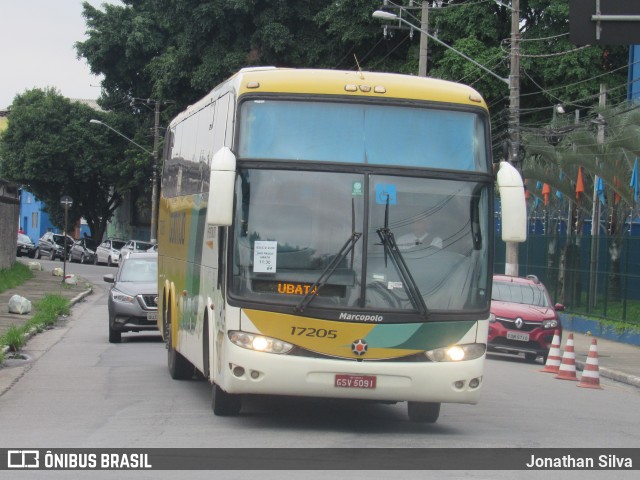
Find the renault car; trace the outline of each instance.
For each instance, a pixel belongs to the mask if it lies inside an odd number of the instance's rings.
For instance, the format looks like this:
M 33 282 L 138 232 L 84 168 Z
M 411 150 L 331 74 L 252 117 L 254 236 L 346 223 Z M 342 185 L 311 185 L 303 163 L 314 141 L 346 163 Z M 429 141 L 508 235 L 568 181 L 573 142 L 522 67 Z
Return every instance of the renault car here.
M 556 330 L 561 334 L 562 328 L 558 312 L 564 310 L 564 306 L 560 304 L 554 305 L 545 286 L 540 282 L 536 276 L 530 275 L 524 278 L 502 275 L 494 275 L 492 292 L 491 311 L 488 340 L 488 350 L 513 354 L 523 354 L 527 361 L 534 362 L 538 356 L 542 356 L 545 362 Z

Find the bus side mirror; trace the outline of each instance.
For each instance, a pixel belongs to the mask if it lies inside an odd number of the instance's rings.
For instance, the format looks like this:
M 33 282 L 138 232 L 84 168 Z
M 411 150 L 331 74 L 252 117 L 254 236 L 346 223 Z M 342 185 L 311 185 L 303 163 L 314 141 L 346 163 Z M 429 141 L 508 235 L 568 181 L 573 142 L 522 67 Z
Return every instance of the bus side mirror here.
M 502 228 L 502 240 L 506 242 L 522 242 L 526 241 L 527 233 L 527 218 L 526 203 L 523 183 L 520 174 L 509 162 L 502 161 L 497 174 L 497 181 L 501 202 Z
M 206 223 L 218 226 L 229 226 L 232 224 L 233 212 L 233 200 L 236 171 L 236 158 L 232 151 L 227 147 L 222 147 L 213 157 L 211 167 L 206 219 Z

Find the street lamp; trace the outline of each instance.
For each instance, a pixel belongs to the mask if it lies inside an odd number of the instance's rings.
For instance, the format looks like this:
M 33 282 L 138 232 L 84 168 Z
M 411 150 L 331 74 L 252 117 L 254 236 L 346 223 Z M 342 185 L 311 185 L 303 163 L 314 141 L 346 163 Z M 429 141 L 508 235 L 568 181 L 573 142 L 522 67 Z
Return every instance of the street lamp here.
M 111 130 L 135 145 L 147 153 L 151 155 L 153 155 L 153 153 L 149 150 L 139 144 L 112 127 L 105 123 L 99 120 L 95 119 L 91 119 L 89 123 L 102 125 Z
M 372 17 L 387 21 L 396 20 L 409 26 L 413 29 L 420 31 L 423 34 L 434 41 L 453 51 L 462 57 L 501 81 L 508 85 L 510 84 L 510 80 L 501 77 L 481 64 L 472 59 L 466 55 L 427 32 L 427 31 L 417 27 L 408 21 L 394 13 L 381 10 L 377 10 L 372 13 Z
M 157 162 L 157 145 L 154 146 L 154 152 L 152 152 L 107 124 L 97 119 L 91 119 L 89 123 L 102 125 L 124 138 L 153 157 L 152 182 L 151 216 L 150 238 L 150 242 L 154 244 L 157 243 L 157 228 L 158 206 L 158 185 Z

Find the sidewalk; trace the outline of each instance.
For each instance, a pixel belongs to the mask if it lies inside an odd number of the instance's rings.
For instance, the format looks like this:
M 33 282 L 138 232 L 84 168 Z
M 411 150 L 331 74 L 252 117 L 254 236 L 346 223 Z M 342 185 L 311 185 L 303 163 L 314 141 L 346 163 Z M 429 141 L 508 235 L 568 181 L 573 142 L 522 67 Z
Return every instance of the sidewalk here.
M 569 332 L 574 334 L 574 346 L 577 370 L 583 370 L 593 338 L 596 338 L 597 342 L 599 372 L 601 377 L 605 377 L 631 385 L 640 387 L 640 346 L 621 343 L 576 332 L 564 330 L 562 338 L 561 351 L 563 352 Z M 70 300 L 72 304 L 82 299 L 92 291 L 92 286 L 83 279 L 78 277 L 78 285 L 63 285 L 62 278 L 53 276 L 51 271 L 34 271 L 34 278 L 22 285 L 0 294 L 0 336 L 12 325 L 21 326 L 29 320 L 33 314 L 20 315 L 8 313 L 7 304 L 12 295 L 19 294 L 34 303 L 49 293 L 61 295 Z
M 53 276 L 51 271 L 33 271 L 34 275 L 32 279 L 19 286 L 0 293 L 0 335 L 2 335 L 13 325 L 19 327 L 25 324 L 34 314 L 34 309 L 28 314 L 17 314 L 8 312 L 8 303 L 10 298 L 16 294 L 26 298 L 34 304 L 48 294 L 56 294 L 64 297 L 70 300 L 72 304 L 90 294 L 92 290 L 92 286 L 85 280 L 79 277 L 77 285 L 67 285 L 63 284 L 62 277 Z M 27 265 L 28 260 L 18 260 Z M 59 267 L 62 268 L 62 262 Z

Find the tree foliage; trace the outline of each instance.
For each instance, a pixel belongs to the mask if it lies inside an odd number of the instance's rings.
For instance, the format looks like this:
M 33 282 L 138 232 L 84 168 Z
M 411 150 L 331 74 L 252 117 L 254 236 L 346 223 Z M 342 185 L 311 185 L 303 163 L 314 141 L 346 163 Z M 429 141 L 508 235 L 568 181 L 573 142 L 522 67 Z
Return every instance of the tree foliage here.
M 388 36 L 383 36 L 383 24 L 371 15 L 383 2 L 358 0 L 124 0 L 119 5 L 104 4 L 99 8 L 83 3 L 88 38 L 76 44 L 78 56 L 87 60 L 93 73 L 103 75 L 101 106 L 109 112 L 108 123 L 143 145 L 152 145 L 153 103 L 138 100 L 151 99 L 162 103 L 162 124 L 242 67 L 263 65 L 400 72 L 417 75 L 420 34 L 396 22 L 388 22 Z M 126 190 L 139 189 L 146 198 L 151 159 L 108 130 L 88 124 L 88 117 L 97 115 L 79 106 L 70 106 L 49 92 L 30 92 L 15 99 L 10 130 L 5 136 L 2 166 L 7 178 L 19 179 L 43 199 L 54 218 L 58 218 L 58 197 L 66 192 L 77 200 L 73 210 L 75 216 L 84 215 L 97 235 Z M 607 83 L 613 105 L 625 97 L 627 48 L 596 46 L 578 48 L 569 42 L 569 0 L 520 0 L 521 22 L 520 123 L 529 157 L 536 158 L 536 144 L 551 128 L 552 107 L 558 103 L 585 110 L 596 104 L 599 83 Z M 505 78 L 509 77 L 511 10 L 495 1 L 429 0 L 429 33 Z M 502 141 L 508 137 L 506 112 L 509 107 L 509 90 L 505 84 L 434 40 L 428 40 L 428 75 L 473 85 L 487 100 L 492 111 L 494 155 L 499 155 Z M 417 1 L 413 8 L 402 12 L 413 25 L 420 26 L 420 7 Z M 397 5 L 409 7 L 409 0 L 390 1 L 385 8 L 398 13 Z M 46 124 L 37 112 L 38 108 L 48 112 Z M 38 175 L 51 175 L 44 182 Z M 86 182 L 93 186 L 81 190 Z
M 60 198 L 64 195 L 70 195 L 75 202 L 69 211 L 69 221 L 72 225 L 82 217 L 86 219 L 93 236 L 98 239 L 102 237 L 107 221 L 122 201 L 123 193 L 133 188 L 149 175 L 147 157 L 140 158 L 136 152 L 128 152 L 128 143 L 105 128 L 90 124 L 89 119 L 99 118 L 123 131 L 128 131 L 126 122 L 115 115 L 107 115 L 81 103 L 73 102 L 51 89 L 44 90 L 34 89 L 17 96 L 13 101 L 7 128 L 0 137 L 0 176 L 22 185 L 42 201 L 54 224 L 59 227 L 64 226 L 64 211 L 60 204 Z
M 154 98 L 176 101 L 165 112 L 164 121 L 205 94 L 240 68 L 259 65 L 323 68 L 375 70 L 417 74 L 420 34 L 396 22 L 388 22 L 389 34 L 383 38 L 381 22 L 371 15 L 382 3 L 369 0 L 316 1 L 310 0 L 123 0 L 123 5 L 103 5 L 103 11 L 85 3 L 83 7 L 88 29 L 88 40 L 76 43 L 78 54 L 86 59 L 94 73 L 104 75 L 102 104 L 104 108 L 126 110 L 134 114 L 145 113 L 129 106 L 130 98 Z M 579 49 L 569 41 L 569 0 L 520 0 L 521 123 L 529 129 L 549 120 L 552 106 L 558 103 L 594 106 L 599 83 L 607 82 L 614 104 L 623 99 L 628 48 L 596 46 Z M 509 76 L 511 44 L 511 10 L 495 1 L 471 2 L 466 0 L 429 0 L 429 33 L 504 78 Z M 495 151 L 507 134 L 508 86 L 431 38 L 428 48 L 428 75 L 471 84 L 488 100 L 493 114 Z M 396 13 L 402 5 L 404 18 L 416 26 L 420 26 L 420 5 L 406 0 L 390 2 L 385 8 Z
M 84 2 L 83 13 L 87 22 L 89 39 L 76 45 L 79 56 L 86 58 L 93 73 L 106 75 L 103 84 L 105 96 L 103 104 L 112 108 L 126 98 L 153 98 L 174 100 L 178 111 L 199 98 L 243 66 L 270 65 L 288 67 L 352 67 L 354 63 L 349 51 L 362 59 L 371 48 L 371 41 L 380 37 L 380 26 L 370 18 L 376 5 L 366 0 L 352 0 L 332 3 L 309 0 L 123 0 L 124 5 L 104 5 L 104 11 Z

